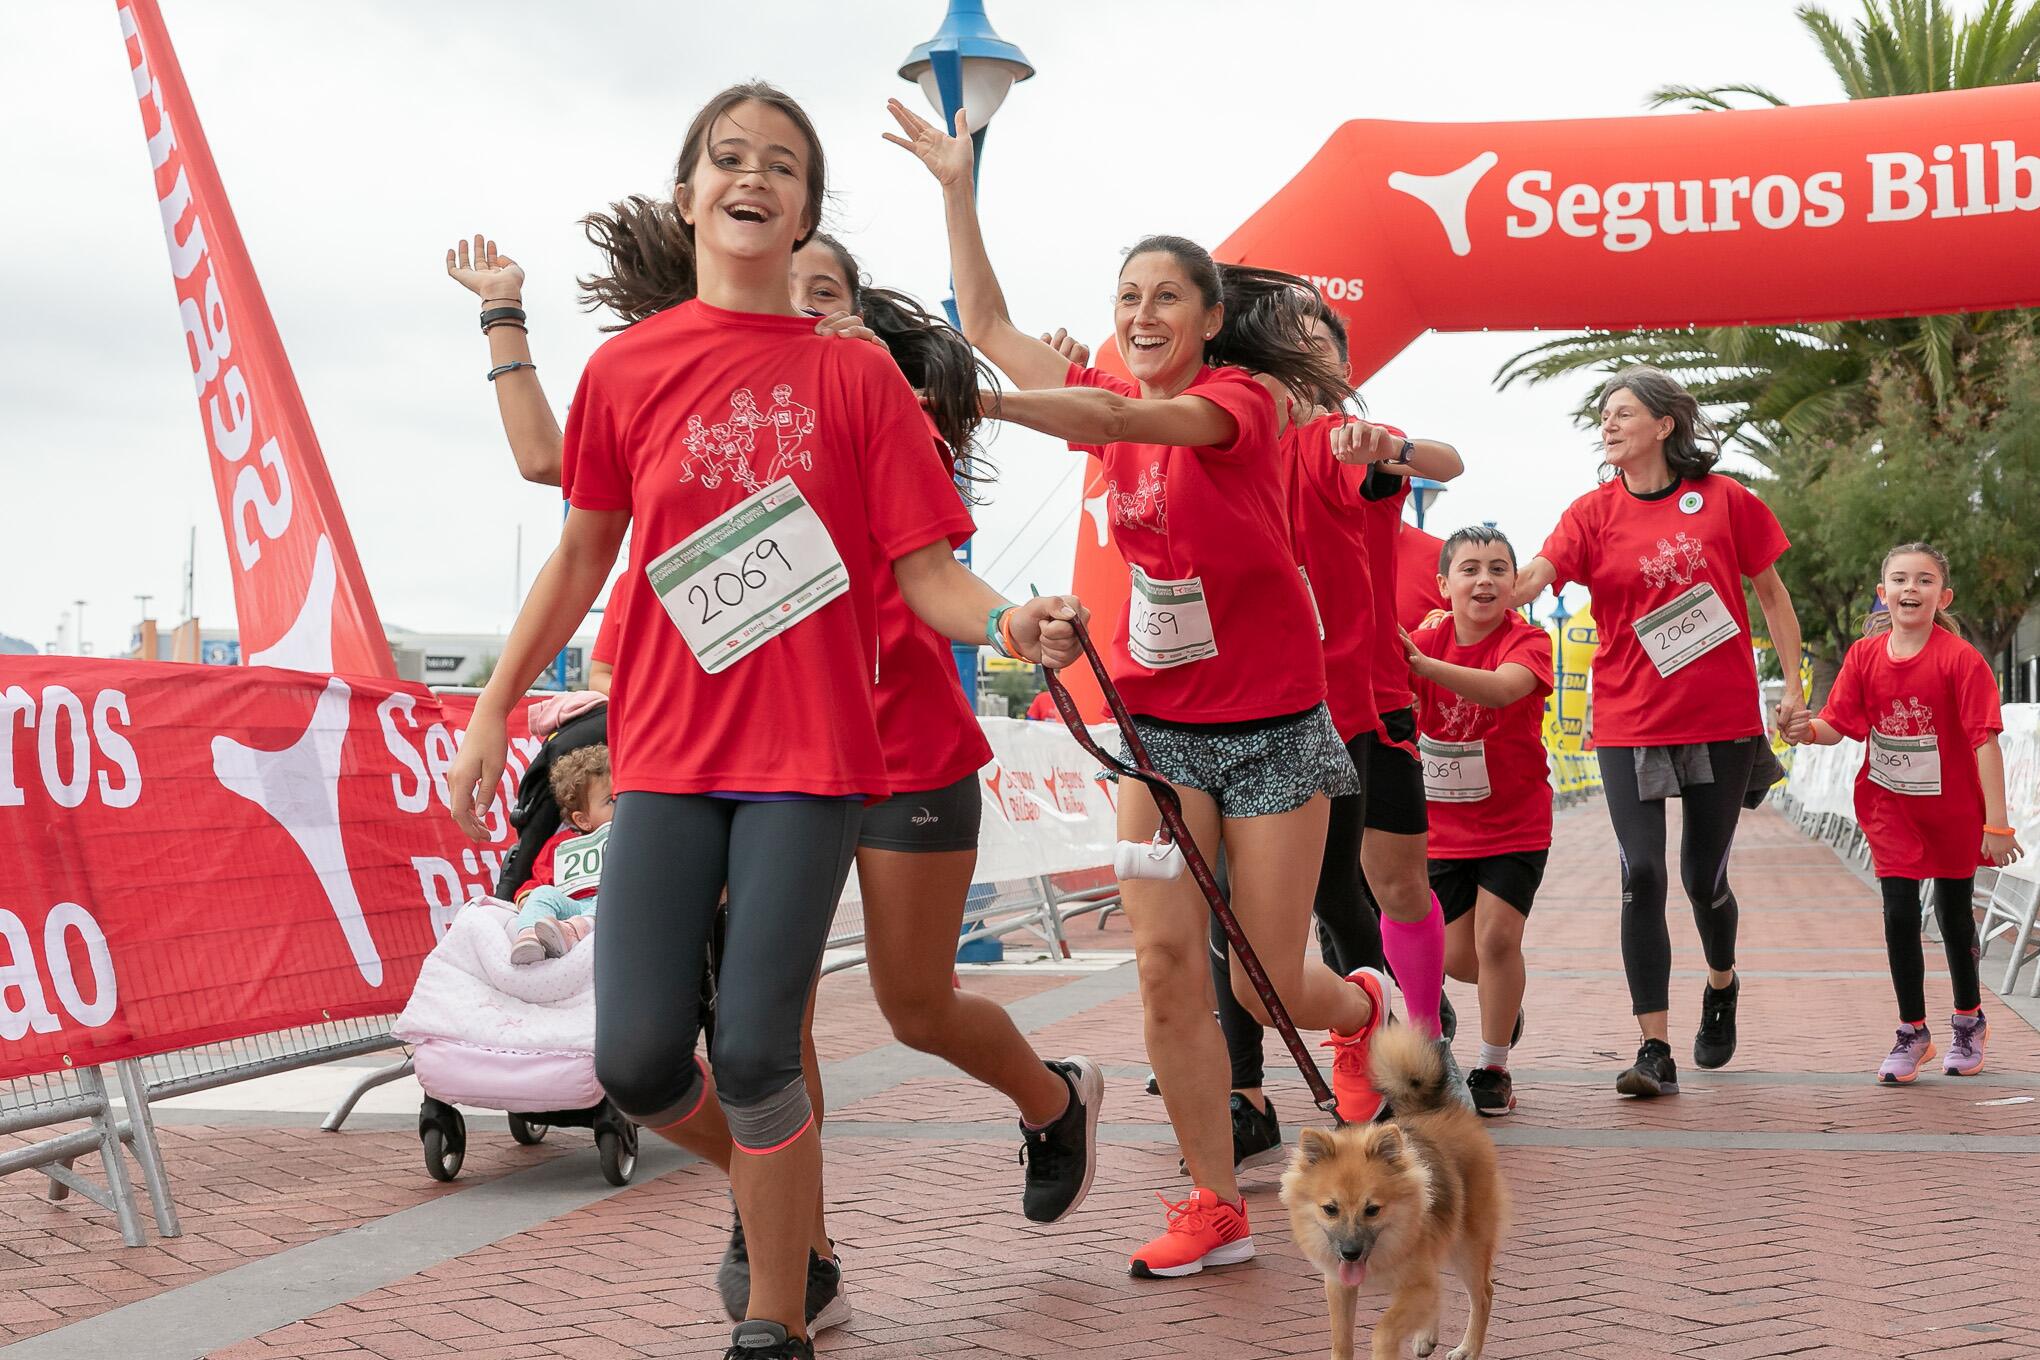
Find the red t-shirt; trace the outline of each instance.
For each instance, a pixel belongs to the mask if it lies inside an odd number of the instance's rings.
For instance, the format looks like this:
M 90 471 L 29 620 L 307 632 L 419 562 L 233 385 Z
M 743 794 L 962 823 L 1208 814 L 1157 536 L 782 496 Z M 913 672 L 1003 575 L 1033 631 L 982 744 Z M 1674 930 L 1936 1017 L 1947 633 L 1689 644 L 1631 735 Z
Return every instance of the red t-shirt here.
M 570 822 L 563 821 L 559 829 L 546 841 L 534 857 L 529 878 L 515 893 L 516 900 L 520 902 L 534 889 L 541 886 L 554 886 L 556 853 L 561 845 L 586 834 Z M 574 895 L 583 899 L 595 895 L 596 889 L 588 888 Z
M 1368 613 L 1367 624 L 1373 639 L 1372 687 L 1375 712 L 1385 714 L 1410 706 L 1413 701 L 1406 655 L 1399 635 L 1397 609 L 1400 576 L 1397 546 L 1403 523 L 1401 511 L 1409 493 L 1409 478 L 1375 470 L 1366 485 L 1363 533 L 1373 579 L 1375 603 Z
M 1920 653 L 1900 661 L 1889 655 L 1890 634 L 1860 639 L 1850 647 L 1820 718 L 1848 738 L 1870 742 L 1853 790 L 1857 819 L 1869 844 L 1877 876 L 1913 879 L 1969 877 L 1979 864 L 1985 812 L 1975 750 L 2002 727 L 1999 692 L 1989 664 L 1976 648 L 1938 626 Z M 1922 788 L 1921 739 L 1931 736 L 1938 759 L 1939 796 L 1900 792 L 1871 776 L 1882 757 L 1889 783 Z
M 627 605 L 626 587 L 630 578 L 626 575 L 615 583 L 605 604 L 595 641 L 590 652 L 589 661 L 607 663 L 613 668 L 616 662 L 618 641 L 623 610 Z
M 1483 742 L 1489 796 L 1474 802 L 1428 798 L 1430 858 L 1464 859 L 1549 849 L 1552 839 L 1552 791 L 1542 734 L 1544 701 L 1554 686 L 1553 644 L 1550 635 L 1511 611 L 1489 635 L 1468 647 L 1460 645 L 1450 617 L 1412 633 L 1413 643 L 1426 655 L 1455 665 L 1492 671 L 1512 662 L 1528 667 L 1538 683 L 1526 696 L 1500 709 L 1484 706 L 1429 681 L 1415 681 L 1420 735 L 1443 743 Z
M 1439 560 L 1445 541 L 1407 522 L 1400 522 L 1396 545 L 1397 568 L 1395 613 L 1402 628 L 1414 632 L 1434 611 L 1449 610 L 1449 604 L 1438 588 Z
M 1326 698 L 1324 660 L 1312 604 L 1292 554 L 1277 444 L 1275 404 L 1267 391 L 1241 369 L 1202 369 L 1186 392 L 1217 405 L 1237 424 L 1233 438 L 1225 444 L 1194 448 L 1123 442 L 1102 446 L 1073 445 L 1101 459 L 1106 481 L 1106 511 L 1114 543 L 1128 564 L 1159 583 L 1201 578 L 1203 602 L 1168 609 L 1149 638 L 1159 645 L 1203 637 L 1205 617 L 1217 654 L 1154 670 L 1134 660 L 1129 650 L 1132 607 L 1114 623 L 1110 672 L 1131 713 L 1190 723 L 1244 721 L 1308 711 Z M 1114 374 L 1071 366 L 1065 384 L 1099 387 L 1137 398 L 1139 388 Z
M 899 590 L 889 559 L 874 563 L 878 621 L 878 669 L 874 695 L 878 728 L 895 794 L 942 789 L 970 775 L 990 761 L 992 752 L 960 683 L 951 643 L 915 615 Z M 923 411 L 927 438 L 933 439 L 934 464 L 953 487 L 953 460 Z M 960 509 L 966 526 L 972 525 L 967 509 Z
M 1342 741 L 1380 725 L 1371 682 L 1378 642 L 1374 634 L 1375 586 L 1364 536 L 1368 504 L 1363 495 L 1370 467 L 1341 463 L 1331 452 L 1330 435 L 1345 419 L 1335 413 L 1290 429 L 1282 437 L 1290 522 L 1297 561 L 1305 570 L 1322 626 L 1328 708 Z
M 1771 510 L 1757 496 L 1731 477 L 1713 474 L 1683 481 L 1648 499 L 1630 493 L 1619 476 L 1578 499 L 1566 511 L 1539 553 L 1556 571 L 1553 589 L 1577 581 L 1588 588 L 1600 638 L 1591 670 L 1596 746 L 1613 747 L 1690 744 L 1760 735 L 1764 729 L 1742 580 L 1771 567 L 1790 545 Z M 1682 606 L 1647 632 L 1669 664 L 1679 661 L 1680 652 L 1718 635 L 1723 640 L 1663 675 L 1634 626 L 1677 602 Z
M 915 396 L 883 349 L 818 337 L 809 318 L 732 313 L 694 300 L 637 323 L 599 347 L 582 376 L 566 428 L 563 477 L 577 509 L 632 513 L 631 587 L 618 625 L 631 640 L 612 681 L 609 739 L 615 790 L 696 793 L 733 790 L 838 796 L 886 794 L 891 789 L 870 694 L 878 629 L 872 567 L 940 541 L 961 542 L 972 526 L 955 491 L 929 453 L 926 426 Z M 733 509 L 789 478 L 820 526 L 796 513 L 761 531 L 755 521 L 732 526 L 719 544 L 750 542 L 762 554 L 775 533 L 793 552 L 738 564 L 715 578 L 715 589 L 756 576 L 775 595 L 792 580 L 772 573 L 794 567 L 802 585 L 825 578 L 818 554 L 831 556 L 847 589 L 807 612 L 789 628 L 710 675 L 647 578 L 647 567 Z M 728 614 L 698 586 L 671 586 L 673 604 L 694 627 L 725 626 L 760 600 L 740 595 Z M 763 508 L 783 516 L 790 506 L 782 501 Z
M 1050 691 L 1044 689 L 1033 698 L 1026 711 L 1025 718 L 1030 721 L 1040 721 L 1061 722 L 1061 717 Z

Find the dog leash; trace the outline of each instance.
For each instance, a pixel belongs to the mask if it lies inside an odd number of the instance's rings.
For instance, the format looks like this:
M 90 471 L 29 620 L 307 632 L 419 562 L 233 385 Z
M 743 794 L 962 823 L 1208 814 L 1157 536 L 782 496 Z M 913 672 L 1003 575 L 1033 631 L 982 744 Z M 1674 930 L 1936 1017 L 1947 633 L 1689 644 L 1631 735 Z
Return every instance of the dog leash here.
M 1321 1074 L 1184 821 L 1180 796 L 1172 784 L 1152 768 L 1145 746 L 1082 621 L 1072 619 L 1072 627 L 1134 762 L 1131 767 L 1096 745 L 1073 700 L 1054 669 L 1044 669 L 1050 695 L 1069 732 L 1084 750 L 1114 772 L 1142 783 L 1152 792 L 1169 839 L 1179 848 L 1192 875 L 1310 1091 L 1314 1104 L 1341 1124 L 1336 1097 Z

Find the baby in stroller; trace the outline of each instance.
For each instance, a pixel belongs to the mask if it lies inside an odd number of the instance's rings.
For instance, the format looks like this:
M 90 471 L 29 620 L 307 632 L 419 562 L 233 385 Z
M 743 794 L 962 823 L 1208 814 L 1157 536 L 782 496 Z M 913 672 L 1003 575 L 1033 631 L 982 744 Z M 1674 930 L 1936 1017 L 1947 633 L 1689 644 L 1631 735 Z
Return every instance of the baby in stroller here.
M 572 749 L 551 763 L 550 783 L 563 823 L 533 859 L 530 876 L 514 897 L 519 907 L 509 960 L 522 966 L 564 955 L 592 932 L 602 866 L 614 804 L 607 746 L 599 743 Z

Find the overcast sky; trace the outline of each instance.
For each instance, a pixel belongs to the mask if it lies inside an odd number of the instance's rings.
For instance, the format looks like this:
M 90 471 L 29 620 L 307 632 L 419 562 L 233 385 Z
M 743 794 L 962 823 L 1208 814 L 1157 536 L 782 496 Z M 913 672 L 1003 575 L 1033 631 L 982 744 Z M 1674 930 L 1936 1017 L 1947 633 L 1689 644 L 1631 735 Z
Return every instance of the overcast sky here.
M 938 302 L 947 274 L 937 189 L 916 161 L 880 140 L 888 96 L 920 97 L 894 73 L 941 19 L 941 0 L 441 5 L 350 0 L 344 7 L 162 0 L 169 30 L 313 419 L 384 621 L 422 630 L 505 629 L 516 606 L 516 530 L 523 525 L 525 584 L 558 534 L 558 493 L 519 481 L 499 433 L 471 296 L 443 275 L 443 251 L 458 235 L 484 229 L 528 268 L 532 342 L 549 395 L 562 403 L 601 334 L 574 302 L 573 276 L 595 263 L 575 220 L 626 192 L 666 192 L 680 135 L 703 99 L 730 81 L 763 76 L 801 99 L 821 129 L 833 177 L 832 220 L 875 280 Z M 1657 84 L 1757 81 L 1802 104 L 1841 97 L 1787 0 L 1648 6 L 1584 0 L 1290 3 L 991 0 L 991 19 L 1038 67 L 996 116 L 981 191 L 991 251 L 1020 324 L 1106 334 L 1119 250 L 1144 233 L 1169 230 L 1215 245 L 1292 176 L 1344 119 L 1471 121 L 1634 115 Z M 126 57 L 111 0 L 17 0 L 0 9 L 0 181 L 6 191 L 0 306 L 0 630 L 44 646 L 79 597 L 94 652 L 123 650 L 143 592 L 161 619 L 176 619 L 188 530 L 197 525 L 196 612 L 211 624 L 233 621 L 225 552 Z M 1364 388 L 1373 413 L 1461 448 L 1469 470 L 1437 503 L 1432 529 L 1493 518 L 1528 554 L 1594 474 L 1595 446 L 1565 415 L 1584 385 L 1496 393 L 1490 378 L 1526 335 L 1424 336 Z M 1049 441 L 1010 432 L 990 450 L 1003 471 L 977 540 L 980 568 L 1004 590 L 1067 585 L 1081 459 Z

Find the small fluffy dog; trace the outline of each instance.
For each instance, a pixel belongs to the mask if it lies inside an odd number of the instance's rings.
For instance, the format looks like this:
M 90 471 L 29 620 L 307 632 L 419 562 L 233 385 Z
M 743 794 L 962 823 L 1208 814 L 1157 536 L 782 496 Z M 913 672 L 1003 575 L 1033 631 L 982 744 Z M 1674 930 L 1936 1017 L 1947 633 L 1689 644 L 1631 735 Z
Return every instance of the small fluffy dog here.
M 1374 1082 L 1394 1111 L 1393 1121 L 1333 1129 L 1305 1128 L 1280 1188 L 1296 1242 L 1323 1272 L 1332 1325 L 1332 1360 L 1353 1357 L 1354 1312 L 1359 1288 L 1369 1282 L 1392 1295 L 1373 1333 L 1372 1360 L 1396 1360 L 1406 1339 L 1421 1358 L 1437 1347 L 1441 1309 L 1440 1264 L 1450 1259 L 1470 1300 L 1467 1330 L 1449 1360 L 1477 1360 L 1484 1346 L 1493 1300 L 1492 1264 L 1508 1219 L 1509 1201 L 1492 1142 L 1475 1114 L 1448 1091 L 1442 1062 L 1434 1043 L 1410 1025 L 1394 1025 L 1375 1035 L 1370 1056 Z

